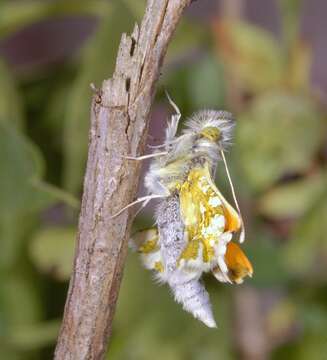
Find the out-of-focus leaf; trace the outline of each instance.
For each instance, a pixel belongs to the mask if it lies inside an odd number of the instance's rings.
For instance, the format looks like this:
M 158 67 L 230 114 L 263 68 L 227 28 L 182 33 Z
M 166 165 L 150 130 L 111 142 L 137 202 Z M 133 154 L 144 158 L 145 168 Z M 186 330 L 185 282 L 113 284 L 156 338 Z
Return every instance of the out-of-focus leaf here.
M 146 0 L 137 0 L 139 1 L 131 0 L 119 0 L 122 1 L 133 15 L 133 16 L 137 22 L 138 22 L 142 19 L 146 5 Z
M 308 360 L 306 359 L 315 360 L 324 360 L 325 355 L 327 352 L 327 345 L 325 333 L 315 334 L 313 335 L 309 334 L 301 338 L 298 344 L 295 348 L 292 359 L 301 360 Z
M 14 326 L 20 326 L 35 322 L 40 320 L 42 313 L 42 308 L 35 285 L 31 280 L 30 274 L 22 272 L 20 273 L 16 269 L 12 269 L 11 272 L 2 272 L 1 277 L 0 297 L 1 309 L 5 310 L 4 319 L 4 329 L 9 330 Z M 20 270 L 23 270 L 23 266 L 21 266 Z
M 298 38 L 299 34 L 299 28 L 301 17 L 301 11 L 303 0 L 279 0 L 279 4 L 281 17 L 282 27 L 282 36 L 285 48 L 288 49 L 294 41 Z
M 57 187 L 42 181 L 36 179 L 31 182 L 32 187 L 36 190 L 35 202 L 39 208 L 43 208 L 54 202 L 58 202 L 59 201 L 64 203 L 75 209 L 79 208 L 80 204 L 79 200 L 69 193 Z
M 30 230 L 34 223 L 33 215 L 57 201 L 63 201 L 69 205 L 77 207 L 78 203 L 72 196 L 57 188 L 42 181 L 44 170 L 43 159 L 38 149 L 20 133 L 4 124 L 0 123 L 0 171 L 1 175 L 0 180 L 0 239 L 1 243 L 0 262 L 1 266 L 6 267 L 14 263 L 15 259 L 19 252 L 20 247 L 26 233 Z
M 57 16 L 85 15 L 102 16 L 107 10 L 109 5 L 107 1 L 103 0 L 95 0 L 91 1 L 87 0 L 82 0 L 78 1 L 72 0 L 60 0 L 52 1 L 35 0 L 31 1 L 6 1 L 0 2 L 0 36 L 4 36 L 23 27 L 46 18 Z
M 10 122 L 8 125 L 13 127 L 22 128 L 24 119 L 21 100 L 15 86 L 15 81 L 13 77 L 10 73 L 8 67 L 0 60 L 0 122 L 8 122 L 10 118 Z
M 6 126 L 0 124 L 0 144 L 1 148 L 0 157 L 0 171 L 3 175 L 0 179 L 0 212 L 3 214 L 13 215 L 18 212 L 30 212 L 39 210 L 44 207 L 48 206 L 55 201 L 63 201 L 74 207 L 78 207 L 78 201 L 69 194 L 49 184 L 42 182 L 44 170 L 44 164 L 42 156 L 37 147 L 16 131 Z
M 127 7 L 120 2 L 113 2 L 111 10 L 107 12 L 94 37 L 91 41 L 86 51 L 78 77 L 73 85 L 68 101 L 68 106 L 65 119 L 64 140 L 64 184 L 65 188 L 74 194 L 78 194 L 81 188 L 82 181 L 87 153 L 88 135 L 90 112 L 90 106 L 92 93 L 90 87 L 90 83 L 98 83 L 105 79 L 110 77 L 113 71 L 119 42 L 122 33 L 131 31 L 133 23 L 133 18 Z
M 183 62 L 183 66 L 189 59 L 189 55 L 193 52 L 202 48 L 207 41 L 207 33 L 202 25 L 192 22 L 183 17 L 180 23 L 169 46 L 165 62 L 169 67 L 169 64 L 175 61 L 179 61 Z
M 49 273 L 59 280 L 68 280 L 70 276 L 72 268 L 76 234 L 76 230 L 72 228 L 60 228 L 54 227 L 41 230 L 36 234 L 30 244 L 30 255 L 34 263 L 40 271 Z
M 283 175 L 302 172 L 308 169 L 315 154 L 321 145 L 324 134 L 325 125 L 314 103 L 307 98 L 286 93 L 267 93 L 258 97 L 247 112 L 243 113 L 239 119 L 236 135 L 239 163 L 243 170 L 245 178 L 252 187 L 257 190 L 263 190 L 271 185 Z
M 182 121 L 185 115 L 184 109 L 192 108 L 192 99 L 188 96 L 189 88 L 188 90 L 189 82 L 189 78 L 193 67 L 189 64 L 183 66 L 179 67 L 174 71 L 168 71 L 164 72 L 162 78 L 161 78 L 164 90 L 168 91 L 170 96 L 177 105 L 183 114 Z M 167 98 L 164 92 L 162 92 L 162 97 L 164 105 L 168 105 Z
M 32 229 L 35 225 L 35 218 L 31 214 L 27 213 L 26 214 L 27 208 L 25 210 L 21 210 L 17 212 L 5 213 L 1 213 L 0 224 L 0 241 L 1 245 L 0 260 L 0 269 L 8 271 L 17 261 L 21 253 L 23 242 L 26 236 Z
M 263 195 L 258 204 L 259 211 L 266 216 L 272 218 L 281 219 L 301 216 L 310 208 L 324 190 L 327 183 L 327 175 L 323 172 L 307 178 L 293 181 L 290 183 L 282 184 Z
M 53 320 L 47 322 L 41 323 L 37 323 L 20 326 L 13 327 L 8 336 L 8 343 L 15 348 L 26 351 L 27 350 L 39 349 L 45 346 L 50 345 L 54 343 L 57 337 L 60 326 L 61 320 Z
M 195 108 L 220 108 L 224 101 L 224 88 L 225 90 L 224 81 L 224 77 L 221 64 L 212 56 L 206 56 L 191 69 L 188 81 L 189 84 L 187 88 L 189 93 L 189 95 Z
M 285 81 L 287 86 L 298 91 L 303 90 L 308 91 L 310 87 L 310 80 L 312 61 L 312 52 L 310 47 L 306 44 L 298 40 L 293 45 L 289 50 L 288 63 L 286 68 L 286 72 Z
M 1 150 L 0 155 L 0 215 L 0 240 L 1 242 L 0 265 L 5 268 L 14 262 L 19 250 L 24 234 L 33 222 L 29 215 L 36 210 L 35 203 L 35 191 L 33 191 L 31 183 L 33 179 L 39 178 L 43 171 L 43 166 L 42 159 L 36 148 L 14 129 L 0 122 L 0 146 Z
M 326 331 L 327 327 L 327 312 L 324 300 L 323 301 L 323 305 L 311 298 L 303 300 L 302 298 L 299 302 L 298 311 L 298 316 L 303 328 L 303 334 L 296 345 L 294 353 L 294 359 L 298 359 L 303 360 L 308 359 L 319 360 L 325 357 L 321 355 L 327 353 Z
M 10 335 L 14 328 L 20 328 L 40 321 L 43 310 L 37 289 L 35 280 L 28 272 L 24 271 L 24 266 L 21 264 L 14 269 L 10 271 L 1 271 L 0 285 L 0 359 L 22 359 L 24 356 L 17 347 L 12 345 L 10 339 Z
M 321 278 L 325 281 L 325 269 L 327 261 L 327 245 L 326 241 L 327 225 L 327 198 L 326 187 L 325 192 L 320 196 L 316 202 L 311 208 L 299 221 L 294 231 L 293 235 L 285 247 L 284 252 L 284 257 L 285 263 L 290 273 L 303 276 L 307 278 L 311 278 L 313 272 L 315 275 L 315 279 Z
M 269 312 L 267 316 L 267 331 L 268 329 L 270 339 L 274 339 L 276 341 L 281 341 L 294 325 L 297 319 L 297 310 L 295 304 L 288 298 L 283 298 L 278 301 L 271 307 Z
M 292 333 L 295 341 L 289 342 L 275 353 L 272 359 L 277 360 L 288 360 L 286 359 L 303 360 L 309 359 L 318 360 L 324 360 L 327 349 L 326 337 L 327 321 L 327 316 L 325 304 L 322 306 L 313 299 L 311 298 L 304 301 L 303 297 L 303 288 L 299 287 L 301 295 L 300 296 L 292 299 L 292 306 L 296 305 L 296 313 L 295 313 L 297 325 L 299 331 Z M 314 288 L 309 289 L 306 284 L 306 290 L 312 291 Z M 321 292 L 323 295 L 324 291 Z
M 247 234 L 247 239 L 244 250 L 253 265 L 254 271 L 253 278 L 245 281 L 261 288 L 265 288 L 271 286 L 279 286 L 286 283 L 289 280 L 290 276 L 287 272 L 282 259 L 282 247 L 277 242 L 275 238 L 263 228 L 259 227 L 259 228 L 250 229 L 254 232 Z
M 322 304 L 316 299 L 309 296 L 308 298 L 305 297 L 299 301 L 298 308 L 299 313 L 301 313 L 301 322 L 305 332 L 308 333 L 314 334 L 324 333 L 327 328 L 327 311 L 324 297 L 322 298 L 323 302 Z
M 283 54 L 277 42 L 272 35 L 262 29 L 244 22 L 226 21 L 219 23 L 214 27 L 219 53 L 224 62 L 226 67 L 235 77 L 246 90 L 256 92 L 273 88 L 280 84 L 283 76 Z
M 70 95 L 71 85 L 71 76 L 67 74 L 64 79 L 63 83 L 58 84 L 48 97 L 47 112 L 47 116 L 43 119 L 44 125 L 48 130 L 51 133 L 54 147 L 58 152 L 61 152 L 63 144 L 63 140 L 62 139 L 63 135 L 64 119 L 67 106 L 68 106 L 67 99 Z
M 34 194 L 31 190 L 31 183 L 33 179 L 42 177 L 44 164 L 41 156 L 37 149 L 20 134 L 16 130 L 0 124 L 0 148 L 1 146 L 0 159 L 1 172 L 0 183 L 0 211 L 2 214 L 15 212 L 26 207 L 29 208 L 33 207 L 33 196 Z

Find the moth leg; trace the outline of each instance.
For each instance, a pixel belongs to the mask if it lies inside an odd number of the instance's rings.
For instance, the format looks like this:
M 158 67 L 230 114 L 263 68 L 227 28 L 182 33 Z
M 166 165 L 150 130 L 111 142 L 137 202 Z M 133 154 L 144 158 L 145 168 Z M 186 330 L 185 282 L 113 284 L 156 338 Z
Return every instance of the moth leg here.
M 157 152 L 159 153 L 155 153 L 141 156 L 137 157 L 129 156 L 121 156 L 125 159 L 130 160 L 141 161 L 147 159 L 161 156 L 166 155 L 167 155 L 167 152 Z
M 113 218 L 114 218 L 121 214 L 122 212 L 131 207 L 141 202 L 145 202 L 146 201 L 148 202 L 153 199 L 162 198 L 167 196 L 165 195 L 149 195 L 147 196 L 146 196 L 139 198 L 132 202 L 127 205 L 120 210 L 115 214 L 110 217 Z
M 135 213 L 134 216 L 136 217 L 147 205 L 150 201 L 152 199 L 148 199 L 144 201 L 140 207 Z
M 151 149 L 158 149 L 163 147 L 167 145 L 164 143 L 163 144 L 157 145 L 152 145 L 148 144 L 147 146 Z

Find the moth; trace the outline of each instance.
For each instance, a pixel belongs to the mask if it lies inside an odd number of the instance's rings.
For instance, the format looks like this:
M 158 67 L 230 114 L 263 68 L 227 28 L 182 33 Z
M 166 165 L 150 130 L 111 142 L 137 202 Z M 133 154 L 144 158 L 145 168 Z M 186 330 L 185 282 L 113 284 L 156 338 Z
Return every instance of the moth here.
M 155 273 L 155 277 L 159 282 L 168 284 L 176 301 L 186 310 L 209 327 L 216 327 L 209 296 L 202 281 L 202 273 L 211 273 L 218 281 L 238 284 L 242 283 L 244 278 L 253 274 L 252 265 L 238 244 L 231 239 L 240 232 L 239 241 L 244 242 L 244 226 L 225 158 L 224 152 L 230 143 L 234 122 L 232 114 L 225 111 L 206 110 L 197 112 L 188 120 L 182 133 L 177 135 L 178 126 L 181 116 L 179 109 L 167 94 L 170 103 L 176 111 L 167 126 L 164 143 L 156 147 L 152 154 L 139 157 L 125 157 L 129 160 L 137 161 L 152 158 L 151 164 L 145 176 L 144 183 L 149 195 L 140 198 L 123 208 L 117 215 L 127 208 L 138 203 L 142 203 L 142 209 L 151 199 L 157 199 L 158 205 L 155 214 L 155 224 L 153 228 L 142 231 L 133 236 L 132 243 L 139 253 L 144 266 Z M 225 166 L 237 210 L 230 205 L 214 183 L 217 166 L 221 161 Z

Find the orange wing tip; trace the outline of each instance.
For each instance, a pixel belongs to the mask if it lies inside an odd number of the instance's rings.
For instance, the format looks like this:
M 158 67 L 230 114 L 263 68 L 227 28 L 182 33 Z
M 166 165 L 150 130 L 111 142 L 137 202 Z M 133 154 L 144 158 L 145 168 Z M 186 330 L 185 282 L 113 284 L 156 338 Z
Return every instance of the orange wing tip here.
M 226 221 L 225 231 L 234 232 L 238 232 L 242 225 L 242 223 L 239 215 L 227 201 L 225 201 L 224 204 L 224 213 Z
M 233 242 L 229 242 L 227 246 L 225 257 L 226 264 L 229 271 L 229 276 L 233 282 L 238 283 L 236 284 L 241 284 L 246 276 L 253 277 L 253 268 L 251 263 L 245 254 L 242 250 L 237 244 Z

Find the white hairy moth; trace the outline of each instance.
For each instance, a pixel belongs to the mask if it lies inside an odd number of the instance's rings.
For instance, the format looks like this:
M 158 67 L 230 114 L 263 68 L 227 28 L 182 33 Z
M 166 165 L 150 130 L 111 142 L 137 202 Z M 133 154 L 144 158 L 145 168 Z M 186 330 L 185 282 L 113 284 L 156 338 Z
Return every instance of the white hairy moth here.
M 157 227 L 139 232 L 133 237 L 133 241 L 141 255 L 142 262 L 146 268 L 154 271 L 158 280 L 169 285 L 176 301 L 182 304 L 183 308 L 209 327 L 216 327 L 208 294 L 201 280 L 202 272 L 211 272 L 220 282 L 242 283 L 245 276 L 252 276 L 253 270 L 252 265 L 238 245 L 231 241 L 234 233 L 241 231 L 240 242 L 244 240 L 243 223 L 223 152 L 229 144 L 234 121 L 230 113 L 223 111 L 206 110 L 195 113 L 186 123 L 186 128 L 180 136 L 176 136 L 179 120 L 181 116 L 178 108 L 168 96 L 169 101 L 176 111 L 167 127 L 164 145 L 157 147 L 153 154 L 137 157 L 126 157 L 131 160 L 142 160 L 148 158 L 153 158 L 145 178 L 145 185 L 149 194 L 128 205 L 118 213 L 137 203 L 142 202 L 142 208 L 152 199 L 158 199 L 159 203 L 155 215 Z M 225 200 L 213 181 L 219 159 L 224 162 L 238 212 Z

